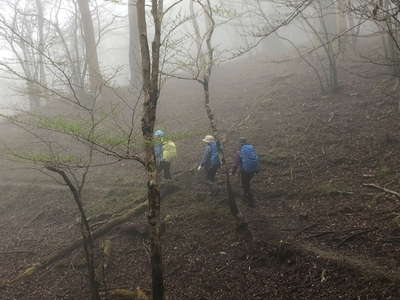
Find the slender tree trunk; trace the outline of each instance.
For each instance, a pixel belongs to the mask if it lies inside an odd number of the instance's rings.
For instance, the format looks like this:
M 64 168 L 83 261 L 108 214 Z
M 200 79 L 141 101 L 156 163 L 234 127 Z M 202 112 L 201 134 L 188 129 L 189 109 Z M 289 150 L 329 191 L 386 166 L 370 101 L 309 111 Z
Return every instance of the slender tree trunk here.
M 30 111 L 34 112 L 39 110 L 40 106 L 40 98 L 38 94 L 37 86 L 35 84 L 28 80 L 27 82 L 27 86 L 29 102 L 29 107 Z
M 389 41 L 389 62 L 391 66 L 393 74 L 393 76 L 398 77 L 400 74 L 400 48 L 398 42 L 399 41 L 398 36 L 398 27 L 397 22 L 393 22 L 390 16 L 386 22 L 387 30 L 387 34 Z
M 99 300 L 101 299 L 99 294 L 98 283 L 96 279 L 95 269 L 94 254 L 94 242 L 91 233 L 90 226 L 87 219 L 85 212 L 82 205 L 81 199 L 77 198 L 75 201 L 79 208 L 81 216 L 81 230 L 83 241 L 83 246 L 88 267 L 88 274 L 91 293 L 91 300 Z
M 63 179 L 66 184 L 69 188 L 73 196 L 74 201 L 78 208 L 80 214 L 81 220 L 81 231 L 83 242 L 84 251 L 88 269 L 88 275 L 91 294 L 91 300 L 101 300 L 100 296 L 99 291 L 98 283 L 96 279 L 95 269 L 94 254 L 94 241 L 91 232 L 90 227 L 82 202 L 81 194 L 80 189 L 77 189 L 68 176 L 63 170 L 50 166 L 46 166 L 47 169 L 60 175 Z
M 358 33 L 359 27 L 357 28 L 355 28 L 355 18 L 354 13 L 352 13 L 351 11 L 347 13 L 347 16 L 349 27 L 352 30 L 350 31 L 351 37 L 351 44 L 354 51 L 358 50 L 357 49 Z M 351 0 L 347 0 L 347 2 L 346 2 L 348 7 L 351 7 Z
M 390 50 L 389 52 L 390 46 L 390 38 L 386 32 L 385 32 L 381 34 L 381 37 L 384 51 L 384 55 L 386 60 L 390 60 Z M 382 29 L 379 26 L 377 27 L 380 29 Z
M 345 52 L 346 48 L 348 34 L 346 32 L 347 28 L 346 11 L 346 0 L 337 0 L 336 2 L 337 30 L 336 30 L 338 37 L 339 35 L 338 42 L 338 47 L 340 52 L 343 53 Z
M 79 87 L 79 91 L 82 92 L 85 87 L 85 81 L 87 70 L 87 63 L 84 58 L 84 47 L 80 46 L 83 44 L 82 39 L 83 38 L 82 27 L 79 16 L 79 9 L 76 2 L 74 1 L 75 10 L 74 11 L 73 24 L 71 33 L 73 38 L 71 42 L 72 44 L 72 56 L 74 60 L 74 66 L 75 73 L 71 74 L 75 83 Z
M 83 30 L 85 45 L 86 54 L 85 56 L 88 64 L 89 76 L 89 83 L 91 91 L 96 91 L 100 86 L 102 82 L 102 76 L 100 70 L 97 51 L 93 22 L 89 6 L 89 0 L 77 0 L 78 4 L 81 15 L 81 23 Z
M 39 79 L 37 67 L 38 67 L 38 56 L 32 47 L 29 47 L 29 43 L 34 44 L 34 33 L 30 18 L 27 15 L 30 9 L 30 3 L 26 2 L 23 12 L 27 14 L 22 17 L 21 30 L 21 36 L 18 40 L 18 44 L 21 51 L 22 55 L 18 54 L 14 46 L 11 47 L 18 58 L 23 69 L 25 75 L 28 80 L 26 81 L 27 93 L 29 101 L 29 109 L 32 111 L 37 111 L 40 107 L 40 89 L 37 83 L 40 82 Z
M 329 6 L 323 6 L 320 1 L 316 3 L 319 15 L 318 17 L 320 24 L 322 32 L 322 38 L 319 32 L 315 30 L 315 29 L 307 19 L 303 19 L 313 31 L 316 36 L 320 41 L 326 54 L 328 61 L 329 76 L 328 80 L 330 93 L 336 91 L 338 87 L 338 77 L 336 61 L 336 57 L 334 43 L 333 39 L 336 35 L 336 30 L 332 26 L 330 18 L 331 17 L 330 12 Z M 326 0 L 322 2 L 327 5 Z
M 36 0 L 36 5 L 38 17 L 38 25 L 39 45 L 38 49 L 39 51 L 39 63 L 38 61 L 40 72 L 39 71 L 40 77 L 40 82 L 43 86 L 47 86 L 46 80 L 45 67 L 44 69 L 43 57 L 42 53 L 44 52 L 44 42 L 45 44 L 44 37 L 44 19 L 42 1 L 40 0 Z
M 152 14 L 154 22 L 154 37 L 150 54 L 147 32 L 147 27 L 145 7 L 145 0 L 137 0 L 137 17 L 140 40 L 140 44 L 142 61 L 142 75 L 144 99 L 143 107 L 142 132 L 144 139 L 145 161 L 147 175 L 148 197 L 148 220 L 150 227 L 151 251 L 152 283 L 152 300 L 164 300 L 163 266 L 162 258 L 160 204 L 160 191 L 154 151 L 154 143 L 153 141 L 159 90 L 160 58 L 161 36 L 162 7 L 163 1 L 152 0 Z
M 209 120 L 211 130 L 216 137 L 218 134 L 216 123 L 213 111 L 210 105 L 210 96 L 209 83 L 209 79 L 204 79 L 202 86 L 203 86 L 204 100 L 204 105 L 207 116 Z
M 222 141 L 217 129 L 215 117 L 212 109 L 210 105 L 210 92 L 209 87 L 214 65 L 214 49 L 212 44 L 212 40 L 215 29 L 215 21 L 213 15 L 213 11 L 210 0 L 206 0 L 202 7 L 204 13 L 206 28 L 206 51 L 205 56 L 202 52 L 201 41 L 201 37 L 198 23 L 194 15 L 193 0 L 191 0 L 191 11 L 192 21 L 195 32 L 196 40 L 198 47 L 199 55 L 202 59 L 200 61 L 203 72 L 203 77 L 200 81 L 202 84 L 204 95 L 204 105 L 213 135 L 221 142 Z M 230 172 L 226 162 L 225 155 L 223 147 L 221 147 L 220 152 L 222 159 L 222 170 L 225 176 L 225 180 L 230 211 L 236 222 L 236 231 L 240 234 L 250 251 L 252 246 L 253 237 L 248 227 L 248 224 L 245 218 L 240 211 L 233 193 L 230 181 Z
M 129 0 L 128 3 L 129 27 L 129 52 L 130 86 L 139 86 L 141 81 L 141 73 L 139 69 L 138 69 L 140 57 L 140 51 L 138 33 L 137 23 L 136 8 L 136 0 Z

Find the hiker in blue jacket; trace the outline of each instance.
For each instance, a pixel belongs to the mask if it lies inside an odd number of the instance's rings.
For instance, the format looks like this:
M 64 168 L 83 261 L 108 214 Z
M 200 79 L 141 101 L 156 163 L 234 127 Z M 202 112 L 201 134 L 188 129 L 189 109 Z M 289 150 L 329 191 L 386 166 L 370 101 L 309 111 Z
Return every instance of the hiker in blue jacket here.
M 171 140 L 165 137 L 165 133 L 161 130 L 157 130 L 154 134 L 155 138 L 154 145 L 154 150 L 156 158 L 156 166 L 160 175 L 163 170 L 164 172 L 164 179 L 172 179 L 170 170 L 172 161 L 177 157 L 176 147 L 175 143 Z
M 232 176 L 236 173 L 237 169 L 241 168 L 240 169 L 241 184 L 244 192 L 244 199 L 248 204 L 250 206 L 254 206 L 254 197 L 251 191 L 251 181 L 255 174 L 259 171 L 260 167 L 260 162 L 255 150 L 254 146 L 247 142 L 246 138 L 241 137 L 239 141 L 240 141 L 240 149 L 236 152 L 235 162 L 234 166 L 232 170 Z
M 163 157 L 163 152 L 162 139 L 163 139 L 165 135 L 163 131 L 161 130 L 156 130 L 154 133 L 155 140 L 154 141 L 154 149 L 156 161 L 156 165 L 158 169 L 159 168 L 161 164 Z
M 217 192 L 215 185 L 215 180 L 216 174 L 221 164 L 219 156 L 218 144 L 214 137 L 208 134 L 202 141 L 206 143 L 203 154 L 202 159 L 197 169 L 199 172 L 203 167 L 206 172 L 206 176 L 208 183 L 210 187 L 211 194 L 216 194 Z

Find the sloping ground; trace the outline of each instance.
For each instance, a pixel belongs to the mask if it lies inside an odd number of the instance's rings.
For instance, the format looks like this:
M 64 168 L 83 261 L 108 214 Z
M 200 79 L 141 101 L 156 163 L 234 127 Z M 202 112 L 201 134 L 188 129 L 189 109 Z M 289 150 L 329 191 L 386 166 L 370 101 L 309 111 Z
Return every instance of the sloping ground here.
M 241 205 L 255 238 L 255 249 L 251 254 L 239 243 L 223 197 L 212 199 L 205 194 L 205 187 L 194 174 L 178 182 L 184 189 L 164 200 L 163 214 L 169 218 L 164 238 L 164 260 L 168 295 L 174 299 L 399 299 L 399 235 L 398 200 L 391 195 L 364 187 L 362 183 L 373 183 L 399 191 L 400 185 L 397 171 L 400 162 L 396 152 L 400 144 L 398 104 L 385 94 L 389 85 L 380 76 L 373 80 L 363 79 L 344 73 L 341 92 L 332 96 L 321 96 L 311 74 L 296 64 L 272 67 L 257 61 L 246 61 L 219 69 L 213 85 L 220 125 L 229 138 L 225 146 L 231 156 L 235 151 L 238 136 L 247 136 L 256 146 L 263 160 L 264 168 L 253 181 L 258 203 L 254 210 Z M 74 221 L 73 207 L 67 193 L 20 187 L 18 195 L 14 186 L 1 196 L 1 231 L 2 243 L 0 280 L 11 279 L 28 265 L 36 262 L 78 235 L 77 226 L 69 227 Z M 175 168 L 182 170 L 193 167 L 201 150 L 200 136 L 205 133 L 206 123 L 202 111 L 200 87 L 193 83 L 172 81 L 164 92 L 161 104 L 160 125 L 172 133 L 184 131 L 193 133 L 178 142 L 180 159 Z M 77 252 L 47 271 L 4 287 L 0 294 L 0 299 L 88 299 L 82 254 Z M 149 287 L 148 243 L 136 232 L 125 233 L 117 229 L 108 236 L 112 242 L 111 260 L 104 271 L 101 267 L 105 258 L 98 253 L 99 273 L 108 289 Z M 102 200 L 100 190 L 88 194 L 90 201 L 106 202 L 108 208 L 127 200 L 133 191 L 116 189 Z M 352 72 L 373 75 L 381 70 L 371 66 L 352 65 Z M 138 228 L 146 222 L 142 217 L 131 221 Z M 239 182 L 235 177 L 234 186 L 239 194 Z M 16 249 L 28 250 L 27 254 L 11 251 Z M 220 177 L 219 182 L 222 190 L 224 179 Z

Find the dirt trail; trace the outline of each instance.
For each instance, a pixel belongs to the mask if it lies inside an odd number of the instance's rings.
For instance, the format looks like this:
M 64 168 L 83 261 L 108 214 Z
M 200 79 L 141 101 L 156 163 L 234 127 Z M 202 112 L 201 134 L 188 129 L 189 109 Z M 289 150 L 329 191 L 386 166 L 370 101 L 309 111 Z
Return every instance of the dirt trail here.
M 394 244 L 382 243 L 383 237 L 400 236 L 400 228 L 397 222 L 398 202 L 389 195 L 367 191 L 361 185 L 367 180 L 400 191 L 398 173 L 400 158 L 397 154 L 400 143 L 400 125 L 396 102 L 380 93 L 370 81 L 343 74 L 342 90 L 336 95 L 321 96 L 318 91 L 318 82 L 299 65 L 268 66 L 256 60 L 220 67 L 213 81 L 213 103 L 222 131 L 231 137 L 225 145 L 229 164 L 237 148 L 237 138 L 244 135 L 254 144 L 262 159 L 264 167 L 253 180 L 257 203 L 256 210 L 239 204 L 250 223 L 257 244 L 255 256 L 249 256 L 244 246 L 239 243 L 223 198 L 210 199 L 204 190 L 204 185 L 196 183 L 194 178 L 187 176 L 181 182 L 186 188 L 163 202 L 163 214 L 170 216 L 164 241 L 164 259 L 167 275 L 166 285 L 171 299 L 215 300 L 320 299 L 400 299 L 400 249 Z M 7 186 L 24 189 L 12 199 L 14 191 L 2 194 L 4 203 L 0 231 L 5 251 L 16 249 L 36 249 L 36 255 L 0 256 L 0 278 L 7 278 L 78 237 L 78 228 L 69 227 L 75 218 L 73 205 L 63 191 L 65 187 L 48 183 L 44 184 L 16 183 L 11 180 L 0 183 L 6 191 Z M 159 127 L 171 132 L 188 131 L 191 135 L 178 141 L 179 159 L 175 166 L 177 170 L 188 170 L 197 163 L 203 148 L 201 137 L 208 130 L 201 100 L 201 89 L 193 83 L 172 81 L 162 95 Z M 10 286 L 0 294 L 0 300 L 88 299 L 81 254 L 77 252 L 67 261 L 17 286 Z M 148 243 L 140 237 L 112 232 L 113 249 L 111 262 L 105 278 L 108 287 L 149 287 Z M 113 185 L 97 185 L 88 201 L 101 211 L 121 205 L 122 200 L 131 201 L 128 191 L 116 192 Z M 135 176 L 130 168 L 120 168 L 121 173 L 135 190 L 142 186 L 143 175 Z M 106 170 L 98 173 L 103 183 L 118 182 L 114 171 Z M 377 229 L 349 240 L 337 251 L 337 245 L 355 232 L 372 229 Z M 280 242 L 294 245 L 292 255 L 278 247 Z M 354 66 L 354 70 L 365 74 L 371 67 Z M 131 221 L 135 225 L 145 225 L 145 216 Z M 319 226 L 299 235 L 301 230 L 314 224 Z M 114 192 L 98 198 L 110 186 Z M 240 185 L 235 177 L 236 190 L 240 194 Z M 223 175 L 217 179 L 223 190 Z M 44 188 L 33 195 L 29 190 Z M 322 234 L 310 241 L 310 236 Z M 98 260 L 100 266 L 103 260 L 100 254 Z M 339 191 L 352 191 L 346 195 Z

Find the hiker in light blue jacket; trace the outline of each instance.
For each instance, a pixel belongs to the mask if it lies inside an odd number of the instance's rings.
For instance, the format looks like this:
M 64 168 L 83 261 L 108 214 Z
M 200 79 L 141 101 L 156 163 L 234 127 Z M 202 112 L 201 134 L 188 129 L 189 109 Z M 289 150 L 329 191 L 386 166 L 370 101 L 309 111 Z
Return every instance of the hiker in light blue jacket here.
M 156 158 L 156 166 L 160 174 L 164 170 L 164 178 L 170 180 L 168 179 L 172 179 L 171 174 L 171 164 L 176 158 L 177 154 L 176 147 L 175 143 L 171 140 L 165 137 L 165 133 L 161 130 L 157 130 L 154 134 L 155 138 L 154 146 L 154 150 Z

